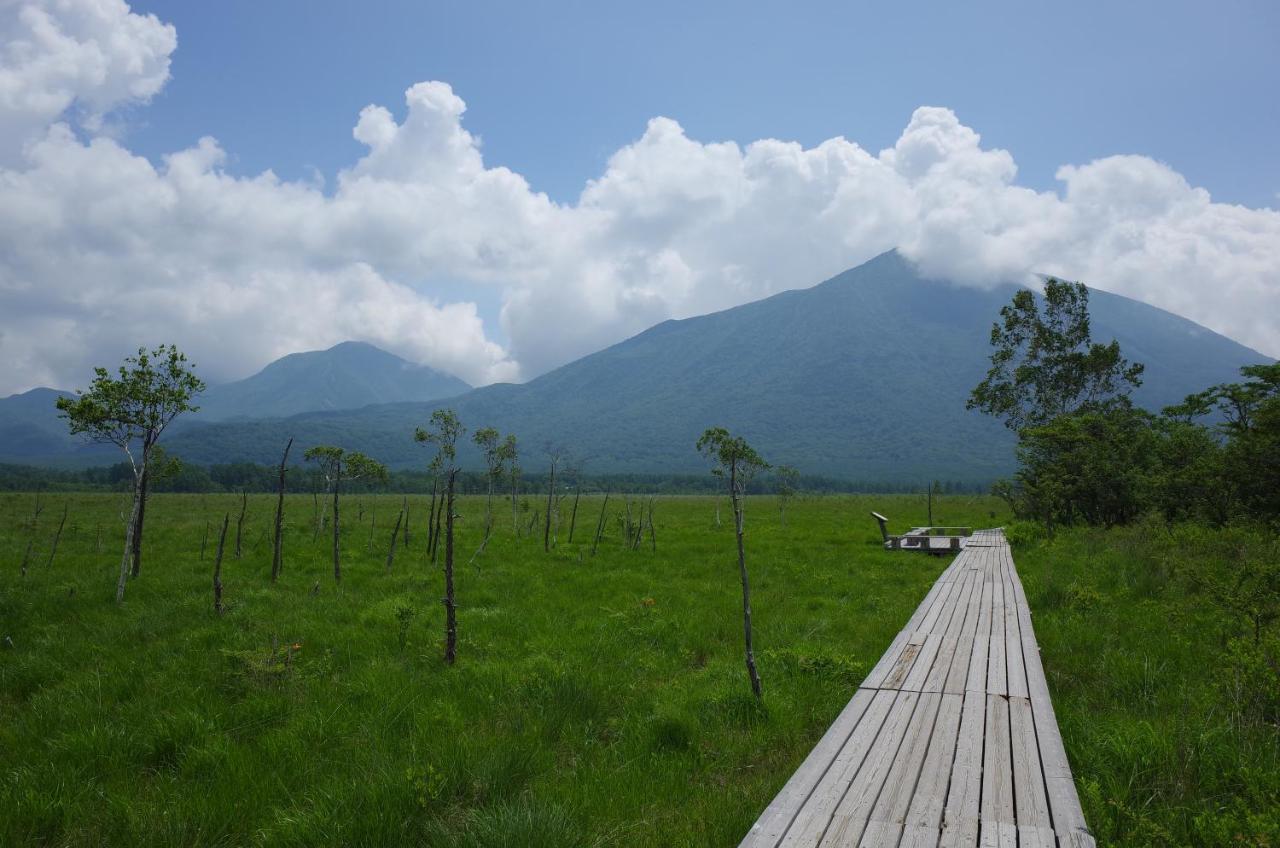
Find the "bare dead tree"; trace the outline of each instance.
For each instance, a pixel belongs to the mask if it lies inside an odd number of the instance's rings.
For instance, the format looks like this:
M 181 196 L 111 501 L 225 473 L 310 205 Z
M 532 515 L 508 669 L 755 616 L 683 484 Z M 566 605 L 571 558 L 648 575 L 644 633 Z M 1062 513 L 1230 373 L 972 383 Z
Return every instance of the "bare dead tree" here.
M 207 543 L 210 527 L 208 519 L 206 519 L 205 528 L 200 547 L 200 561 L 204 560 Z
M 282 534 L 286 485 L 287 460 L 293 441 L 292 436 L 286 444 L 278 470 L 278 496 L 273 535 L 273 551 L 271 577 L 272 582 L 276 582 L 282 570 Z
M 396 550 L 397 542 L 404 517 L 404 509 L 402 508 L 392 532 L 385 567 L 387 572 L 391 571 L 393 564 Z
M 428 536 L 427 547 L 429 555 L 434 550 L 436 514 L 438 489 L 438 475 L 433 475 L 432 482 L 432 494 L 429 508 L 428 523 Z
M 224 520 L 221 530 L 215 560 L 213 579 L 214 606 L 216 613 L 220 615 L 225 611 L 222 603 L 223 587 L 221 580 L 221 565 L 223 557 L 227 532 L 229 524 L 229 512 L 224 515 Z
M 64 502 L 64 507 L 58 527 L 52 541 L 51 548 L 47 562 L 47 566 L 52 566 L 58 547 L 61 536 L 68 516 L 69 502 Z
M 407 493 L 404 497 L 402 508 L 403 518 L 403 530 L 402 543 L 406 550 L 409 548 L 410 542 L 409 517 L 409 506 L 408 497 Z
M 445 564 L 446 591 L 444 601 L 446 612 L 446 635 L 445 662 L 451 666 L 456 662 L 457 628 L 453 564 L 454 554 L 454 543 L 453 526 L 455 517 L 454 504 L 455 483 L 458 471 L 455 467 L 449 472 L 446 495 Z
M 591 553 L 594 557 L 605 526 L 608 502 L 610 494 L 606 491 L 595 534 L 593 541 Z
M 239 560 L 242 556 L 242 533 L 244 520 L 247 508 L 247 489 L 242 491 L 242 506 L 237 520 L 236 541 L 235 558 Z
M 654 505 L 656 498 L 651 497 L 649 506 L 648 521 L 652 551 L 656 553 L 656 532 L 654 526 L 654 520 L 653 515 L 654 509 Z

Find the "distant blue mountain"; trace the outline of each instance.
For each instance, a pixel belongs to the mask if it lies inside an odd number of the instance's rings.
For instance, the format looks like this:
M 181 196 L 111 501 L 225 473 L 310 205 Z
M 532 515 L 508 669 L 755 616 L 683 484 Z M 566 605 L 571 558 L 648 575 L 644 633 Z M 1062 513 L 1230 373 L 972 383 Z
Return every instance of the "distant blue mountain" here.
M 210 387 L 195 400 L 200 412 L 185 415 L 175 423 L 175 432 L 194 421 L 283 418 L 305 412 L 354 409 L 370 405 L 407 401 L 427 401 L 467 392 L 471 386 L 456 377 L 412 363 L 367 343 L 345 342 L 326 350 L 292 354 L 275 361 L 250 378 Z M 81 438 L 68 435 L 66 422 L 59 417 L 54 405 L 58 396 L 75 396 L 72 391 L 38 388 L 0 400 L 0 462 L 63 465 L 99 464 L 121 461 L 117 448 L 85 444 Z
M 255 375 L 240 381 L 210 387 L 197 401 L 200 408 L 197 419 L 207 421 L 240 418 L 280 418 L 306 412 L 356 409 L 370 405 L 410 401 L 425 401 L 457 395 L 470 390 L 471 386 L 454 376 L 410 362 L 367 343 L 344 342 L 326 350 L 290 354 L 271 363 Z
M 247 421 L 187 426 L 170 441 L 173 451 L 194 461 L 274 461 L 283 442 L 292 435 L 303 445 L 335 443 L 363 450 L 395 466 L 423 466 L 426 455 L 410 436 L 435 407 L 452 406 L 467 427 L 493 426 L 519 436 L 529 470 L 543 466 L 543 445 L 559 444 L 586 461 L 587 472 L 697 472 L 706 469 L 693 445 L 704 428 L 720 425 L 741 433 L 770 461 L 792 465 L 804 472 L 864 481 L 987 480 L 1008 472 L 1013 464 L 1013 436 L 997 422 L 964 408 L 967 395 L 988 369 L 990 327 L 1017 287 L 1009 284 L 980 289 L 925 278 L 894 251 L 820 284 L 706 316 L 664 322 L 630 339 L 523 384 L 486 386 L 440 403 L 401 403 L 326 413 L 309 413 L 281 421 Z M 1146 364 L 1145 383 L 1134 399 L 1154 410 L 1213 384 L 1238 378 L 1238 367 L 1270 358 L 1183 318 L 1130 299 L 1093 290 L 1090 304 L 1094 340 L 1119 339 L 1124 355 Z M 478 466 L 478 457 L 463 450 L 463 463 Z

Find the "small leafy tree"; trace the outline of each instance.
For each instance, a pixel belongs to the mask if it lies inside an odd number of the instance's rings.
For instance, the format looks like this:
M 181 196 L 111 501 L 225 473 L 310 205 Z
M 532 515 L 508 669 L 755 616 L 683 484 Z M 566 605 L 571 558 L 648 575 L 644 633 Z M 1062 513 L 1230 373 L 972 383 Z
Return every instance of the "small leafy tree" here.
M 332 495 L 332 529 L 333 533 L 332 552 L 335 582 L 341 582 L 339 494 L 343 482 L 359 479 L 386 480 L 389 475 L 385 466 L 360 452 L 346 450 L 336 446 L 315 446 L 305 451 L 304 460 L 316 462 L 325 480 L 327 489 Z
M 454 503 L 457 472 L 456 461 L 456 442 L 466 431 L 451 408 L 433 411 L 428 428 L 417 428 L 414 437 L 417 442 L 436 446 L 436 453 L 430 464 L 430 468 L 436 475 L 443 474 L 446 482 L 443 506 L 445 517 L 444 535 L 445 543 L 445 596 L 443 601 L 446 611 L 446 625 L 444 661 L 451 666 L 456 661 L 457 629 L 454 579 Z
M 194 367 L 174 345 L 162 345 L 149 352 L 140 347 L 136 356 L 127 357 L 114 377 L 104 368 L 95 368 L 95 376 L 88 391 L 81 392 L 74 398 L 59 398 L 56 405 L 72 433 L 83 435 L 93 442 L 114 444 L 126 454 L 134 477 L 132 509 L 126 527 L 126 536 L 115 600 L 122 603 L 136 541 L 140 539 L 140 521 L 146 481 L 159 439 L 170 424 L 180 413 L 199 409 L 191 402 L 206 386 L 194 373 Z
M 508 434 L 498 448 L 500 461 L 509 480 L 511 495 L 511 505 L 513 524 L 513 533 L 519 534 L 517 511 L 518 486 L 521 473 L 521 469 L 518 463 L 519 456 L 517 439 L 514 434 Z
M 786 527 L 785 510 L 788 503 L 797 493 L 799 482 L 799 472 L 795 468 L 784 465 L 775 466 L 774 473 L 776 477 L 776 490 L 781 524 Z
M 1105 344 L 1091 342 L 1087 287 L 1050 278 L 1045 284 L 1043 313 L 1035 295 L 1028 289 L 1017 291 L 1010 304 L 1000 309 L 1001 320 L 993 325 L 991 333 L 991 367 L 985 379 L 973 389 L 966 406 L 1003 419 L 1007 427 L 1016 431 L 1048 423 L 1060 415 L 1077 411 L 1104 409 L 1127 402 L 1128 393 L 1141 384 L 1142 364 L 1131 364 L 1122 357 L 1117 341 Z
M 475 430 L 472 436 L 473 441 L 481 451 L 486 464 L 487 495 L 486 506 L 484 539 L 486 543 L 492 531 L 493 521 L 493 512 L 492 508 L 495 483 L 503 474 L 504 453 L 499 431 L 491 426 Z
M 727 483 L 734 513 L 739 571 L 743 596 L 743 617 L 746 664 L 752 690 L 757 698 L 762 697 L 762 684 L 756 668 L 753 648 L 749 580 L 745 563 L 743 517 L 743 499 L 748 481 L 756 473 L 770 467 L 741 436 L 733 436 L 725 428 L 709 428 L 696 443 L 697 450 L 713 462 L 712 474 L 723 479 Z

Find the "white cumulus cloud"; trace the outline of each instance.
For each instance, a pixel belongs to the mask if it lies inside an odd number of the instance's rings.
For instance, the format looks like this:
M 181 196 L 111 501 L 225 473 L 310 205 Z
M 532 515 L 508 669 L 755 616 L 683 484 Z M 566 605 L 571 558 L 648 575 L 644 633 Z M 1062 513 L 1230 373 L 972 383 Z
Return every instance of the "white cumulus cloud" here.
M 571 203 L 556 204 L 511 169 L 486 166 L 477 140 L 464 127 L 465 102 L 443 81 L 410 86 L 402 111 L 372 104 L 352 118 L 365 154 L 335 176 L 333 193 L 267 173 L 241 178 L 224 171 L 225 154 L 212 137 L 154 164 L 96 129 L 120 106 L 145 101 L 163 86 L 176 40 L 172 28 L 108 0 L 0 1 L 0 125 L 22 142 L 0 156 L 0 394 L 41 384 L 80 386 L 94 364 L 110 363 L 140 344 L 176 341 L 216 380 L 244 376 L 279 355 L 354 337 L 479 383 L 528 378 L 668 318 L 698 314 L 814 283 L 896 246 L 930 274 L 974 285 L 1030 280 L 1036 272 L 1058 274 L 1163 306 L 1273 355 L 1280 351 L 1280 212 L 1219 204 L 1167 166 L 1144 156 L 1117 156 L 1059 169 L 1057 192 L 1019 186 L 1012 154 L 985 146 L 948 108 L 920 107 L 892 148 L 873 153 L 842 137 L 811 147 L 772 138 L 745 144 L 697 141 L 671 118 L 654 118 Z M 451 302 L 433 293 L 470 285 L 501 301 L 502 345 L 471 302 Z

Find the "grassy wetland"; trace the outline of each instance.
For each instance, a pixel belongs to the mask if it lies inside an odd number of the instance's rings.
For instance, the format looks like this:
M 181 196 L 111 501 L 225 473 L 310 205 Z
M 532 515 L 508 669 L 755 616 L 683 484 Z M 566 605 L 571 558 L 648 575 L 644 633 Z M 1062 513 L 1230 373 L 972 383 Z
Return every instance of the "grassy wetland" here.
M 343 497 L 342 582 L 335 585 L 328 533 L 316 533 L 311 496 L 288 496 L 282 577 L 270 582 L 274 496 L 250 496 L 236 558 L 237 495 L 156 495 L 149 501 L 142 568 L 122 606 L 112 601 L 128 495 L 45 494 L 37 516 L 32 495 L 0 495 L 0 766 L 0 845 L 221 845 L 734 846 L 817 740 L 919 602 L 947 560 L 882 550 L 869 509 L 880 509 L 899 526 L 926 520 L 923 496 L 831 496 L 791 498 L 784 523 L 774 496 L 747 499 L 747 547 L 763 701 L 753 698 L 745 672 L 732 517 L 724 497 L 658 497 L 653 530 L 637 548 L 623 542 L 627 499 L 612 495 L 598 548 L 591 553 L 603 498 L 583 497 L 570 543 L 568 498 L 552 552 L 544 553 L 541 526 L 528 533 L 541 499 L 521 499 L 514 535 L 509 501 L 495 501 L 495 533 L 480 555 L 485 500 L 461 498 L 457 531 L 458 660 L 443 664 L 442 576 L 426 553 L 428 497 L 410 496 L 409 537 L 387 569 L 390 535 L 403 501 L 397 494 Z M 1062 532 L 1053 540 L 1016 525 L 1012 534 L 1062 729 L 1088 819 L 1103 845 L 1277 844 L 1280 783 L 1275 707 L 1254 680 L 1264 674 L 1247 620 L 1224 607 L 1216 573 L 1275 553 L 1265 537 L 1245 531 L 1169 531 L 1163 525 Z M 998 500 L 952 495 L 935 501 L 935 522 L 989 526 L 1007 521 Z M 212 581 L 218 529 L 227 512 L 231 523 L 222 567 L 224 613 L 214 611 Z M 64 506 L 68 518 L 50 558 Z

